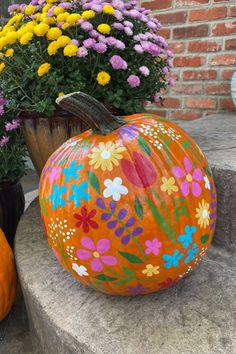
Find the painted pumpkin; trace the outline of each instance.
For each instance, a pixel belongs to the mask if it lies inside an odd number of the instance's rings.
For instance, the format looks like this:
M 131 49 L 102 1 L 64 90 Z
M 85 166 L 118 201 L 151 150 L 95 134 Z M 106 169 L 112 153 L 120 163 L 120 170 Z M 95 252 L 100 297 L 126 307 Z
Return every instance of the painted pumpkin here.
M 10 310 L 15 300 L 16 292 L 16 285 L 17 281 L 15 263 L 13 253 L 8 243 L 2 230 L 0 228 L 0 322 L 6 317 Z
M 108 294 L 127 295 L 150 293 L 170 287 L 188 274 L 202 258 L 210 244 L 213 236 L 216 218 L 216 194 L 212 174 L 204 156 L 197 145 L 184 131 L 174 124 L 151 114 L 136 114 L 122 118 L 114 117 L 97 101 L 82 93 L 75 93 L 56 100 L 64 110 L 77 115 L 93 128 L 69 140 L 50 157 L 41 176 L 40 191 L 40 201 L 42 216 L 49 244 L 61 265 L 82 283 Z

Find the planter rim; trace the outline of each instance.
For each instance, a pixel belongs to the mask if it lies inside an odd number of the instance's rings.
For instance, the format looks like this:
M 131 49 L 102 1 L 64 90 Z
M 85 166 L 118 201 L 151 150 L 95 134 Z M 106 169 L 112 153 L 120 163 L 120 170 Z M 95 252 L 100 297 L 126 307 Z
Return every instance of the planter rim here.
M 20 181 L 23 175 L 22 175 L 18 177 L 13 181 L 0 182 L 0 191 L 4 189 L 7 189 L 20 183 Z

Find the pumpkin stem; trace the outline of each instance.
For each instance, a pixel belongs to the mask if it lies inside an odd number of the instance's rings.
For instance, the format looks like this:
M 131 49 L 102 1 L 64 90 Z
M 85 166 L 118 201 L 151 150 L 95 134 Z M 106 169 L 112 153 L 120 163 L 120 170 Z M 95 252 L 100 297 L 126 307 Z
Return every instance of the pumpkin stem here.
M 105 135 L 109 134 L 114 130 L 120 127 L 126 123 L 122 118 L 113 115 L 106 109 L 104 105 L 94 98 L 93 97 L 82 92 L 75 92 L 70 94 L 65 95 L 56 99 L 56 103 L 64 110 L 78 117 L 85 123 L 91 127 L 94 133 Z

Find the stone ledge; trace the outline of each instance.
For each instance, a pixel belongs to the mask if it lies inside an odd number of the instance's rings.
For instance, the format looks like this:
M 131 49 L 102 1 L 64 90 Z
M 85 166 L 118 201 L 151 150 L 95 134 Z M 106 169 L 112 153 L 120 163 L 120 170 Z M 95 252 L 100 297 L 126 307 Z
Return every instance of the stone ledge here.
M 34 201 L 25 214 L 18 229 L 15 248 L 18 271 L 27 307 L 33 333 L 37 335 L 37 348 L 40 344 L 40 354 L 74 354 L 78 353 L 91 354 L 136 354 L 138 349 L 138 353 L 159 354 L 221 354 L 236 352 L 236 342 L 235 333 L 236 319 L 234 315 L 236 308 L 235 298 L 236 292 L 235 261 L 222 249 L 212 246 L 203 262 L 194 273 L 173 288 L 165 292 L 133 298 L 124 298 L 107 296 L 88 289 L 76 282 L 74 278 L 60 267 L 47 244 L 47 240 L 43 234 L 39 212 L 38 202 Z

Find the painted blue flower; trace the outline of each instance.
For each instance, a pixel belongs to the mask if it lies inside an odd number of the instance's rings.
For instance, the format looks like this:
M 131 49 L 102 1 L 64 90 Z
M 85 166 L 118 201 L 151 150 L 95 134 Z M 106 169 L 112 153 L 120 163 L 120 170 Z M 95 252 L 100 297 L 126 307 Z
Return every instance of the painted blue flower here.
M 88 187 L 88 183 L 85 181 L 83 181 L 79 186 L 79 187 L 75 184 L 72 185 L 71 188 L 73 192 L 74 193 L 69 196 L 69 201 L 74 201 L 76 207 L 79 207 L 81 204 L 81 199 L 87 201 L 91 199 L 91 195 L 90 194 L 86 192 L 86 190 Z
M 56 183 L 53 187 L 52 193 L 49 197 L 49 200 L 52 201 L 52 208 L 53 210 L 57 210 L 58 207 L 63 207 L 66 205 L 66 201 L 60 196 L 63 194 L 67 191 L 67 187 L 65 186 L 61 186 L 61 187 L 57 184 Z
M 178 237 L 178 241 L 182 243 L 182 247 L 185 249 L 189 247 L 189 245 L 193 242 L 192 235 L 196 232 L 196 228 L 197 227 L 193 226 L 186 225 L 185 230 L 185 234 L 181 235 Z
M 67 168 L 64 168 L 62 172 L 65 177 L 65 183 L 67 183 L 69 182 L 71 178 L 75 180 L 79 179 L 78 178 L 78 171 L 79 171 L 83 168 L 83 164 L 78 164 L 78 166 L 76 166 L 76 161 L 73 161 L 69 164 L 71 165 Z
M 189 263 L 189 262 L 194 260 L 195 258 L 195 253 L 196 255 L 199 251 L 199 247 L 198 249 L 197 246 L 195 243 L 191 246 L 193 247 L 187 251 L 188 256 L 186 258 L 184 261 L 185 264 Z
M 173 255 L 164 254 L 162 257 L 166 263 L 165 262 L 164 267 L 168 269 L 172 267 L 177 267 L 179 264 L 180 259 L 182 259 L 184 255 L 185 254 L 180 253 L 180 251 L 179 250 L 175 250 L 173 254 Z
M 126 136 L 130 139 L 132 139 L 136 137 L 138 132 L 137 128 L 135 124 L 131 124 L 130 126 L 125 125 L 120 128 L 119 133 L 118 133 L 120 138 L 124 138 Z

